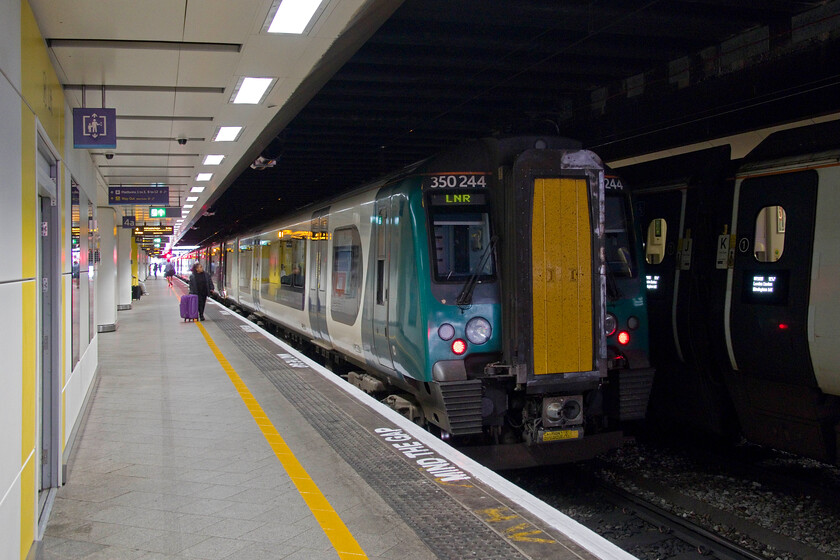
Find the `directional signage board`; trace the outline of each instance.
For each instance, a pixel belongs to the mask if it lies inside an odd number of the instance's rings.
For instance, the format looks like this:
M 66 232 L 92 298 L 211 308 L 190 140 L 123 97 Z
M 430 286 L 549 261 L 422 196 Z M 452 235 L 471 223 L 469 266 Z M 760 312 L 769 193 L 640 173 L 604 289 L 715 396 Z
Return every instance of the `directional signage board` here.
M 149 210 L 149 218 L 181 218 L 181 207 L 166 206 L 168 207 L 151 207 Z
M 129 204 L 140 205 L 144 205 L 157 204 L 164 205 L 169 202 L 169 187 L 150 187 L 128 186 L 121 186 L 117 187 L 109 187 L 109 205 Z
M 136 226 L 133 231 L 133 236 L 144 236 L 148 237 L 166 235 L 173 235 L 174 231 L 173 226 L 147 225 L 142 226 Z
M 135 236 L 135 242 L 140 243 L 152 243 L 156 242 L 161 243 L 167 243 L 171 240 L 169 236 L 152 236 L 147 235 L 147 236 Z
M 73 134 L 74 148 L 116 148 L 116 108 L 73 108 Z

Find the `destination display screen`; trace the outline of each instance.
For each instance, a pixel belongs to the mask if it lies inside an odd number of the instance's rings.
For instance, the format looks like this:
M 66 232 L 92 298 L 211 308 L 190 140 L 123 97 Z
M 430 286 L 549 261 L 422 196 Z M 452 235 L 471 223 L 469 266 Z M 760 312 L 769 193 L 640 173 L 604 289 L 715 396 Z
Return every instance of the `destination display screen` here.
M 647 290 L 651 291 L 655 291 L 659 289 L 660 275 L 646 275 L 646 286 Z
M 468 193 L 449 192 L 437 194 L 437 193 L 431 195 L 431 203 L 436 206 L 465 205 L 485 205 L 487 201 L 485 193 L 478 193 L 474 192 Z
M 742 300 L 747 303 L 768 304 L 787 304 L 789 288 L 789 271 L 785 270 L 777 270 L 769 272 L 745 271 L 743 281 L 742 296 Z

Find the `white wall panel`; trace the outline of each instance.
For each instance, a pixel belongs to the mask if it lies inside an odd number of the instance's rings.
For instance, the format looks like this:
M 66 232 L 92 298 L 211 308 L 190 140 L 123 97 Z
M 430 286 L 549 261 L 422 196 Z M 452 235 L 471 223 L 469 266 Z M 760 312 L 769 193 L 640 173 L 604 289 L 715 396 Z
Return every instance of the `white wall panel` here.
M 0 560 L 20 560 L 20 507 L 21 501 L 20 480 L 16 479 L 11 487 L 0 487 L 0 544 Z
M 19 90 L 20 86 L 21 61 L 20 52 L 21 37 L 20 32 L 20 2 L 12 0 L 0 0 L 0 68 L 3 72 L 12 82 L 15 88 Z M 4 119 L 6 114 L 4 111 Z
M 0 415 L 0 476 L 0 499 L 11 486 L 21 467 L 21 456 L 22 380 L 21 375 L 22 367 L 21 356 L 22 342 L 20 325 L 22 312 L 21 299 L 21 283 L 0 284 L 0 307 L 3 311 L 4 318 L 0 323 L 0 353 L 3 357 L 3 366 L 0 370 Z M 15 512 L 20 513 L 20 499 L 14 505 Z M 0 543 L 6 542 L 0 533 Z M 5 530 L 0 522 L 0 531 Z
M 0 245 L 0 282 L 21 279 L 21 260 L 20 256 L 21 246 L 22 217 L 21 210 L 21 148 L 20 144 L 21 134 L 21 101 L 17 93 L 7 81 L 0 74 L 0 114 L 4 116 L 0 121 L 0 167 L 3 171 L 0 180 L 0 234 L 4 242 Z M 0 52 L 4 47 L 5 40 L 0 30 Z M 0 28 L 7 25 L 2 21 Z

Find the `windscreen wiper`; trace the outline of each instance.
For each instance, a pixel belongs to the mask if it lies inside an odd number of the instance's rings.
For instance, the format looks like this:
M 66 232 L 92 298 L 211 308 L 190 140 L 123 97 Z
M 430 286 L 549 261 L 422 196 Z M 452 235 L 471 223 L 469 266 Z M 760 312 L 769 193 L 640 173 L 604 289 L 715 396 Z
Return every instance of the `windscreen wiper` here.
M 462 290 L 456 299 L 455 303 L 459 306 L 467 306 L 471 305 L 473 293 L 479 277 L 480 273 L 484 268 L 492 252 L 497 240 L 497 236 L 493 235 L 477 266 L 465 284 Z

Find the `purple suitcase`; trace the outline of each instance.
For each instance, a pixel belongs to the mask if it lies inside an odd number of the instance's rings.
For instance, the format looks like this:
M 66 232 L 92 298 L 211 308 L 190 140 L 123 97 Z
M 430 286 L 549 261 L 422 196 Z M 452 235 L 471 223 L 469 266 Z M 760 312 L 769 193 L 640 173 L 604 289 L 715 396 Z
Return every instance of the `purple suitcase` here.
M 180 297 L 180 316 L 185 320 L 197 320 L 199 316 L 198 311 L 198 295 L 188 294 Z

